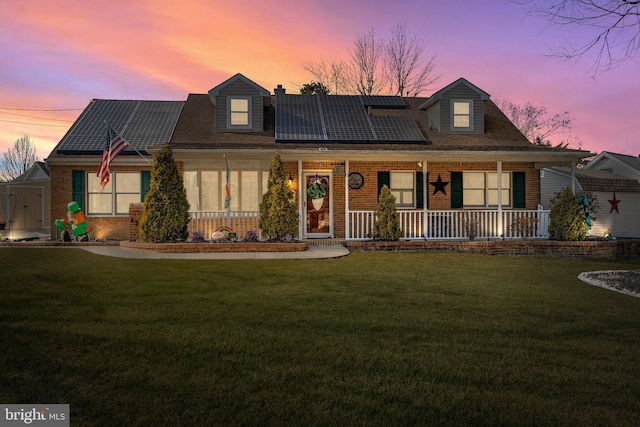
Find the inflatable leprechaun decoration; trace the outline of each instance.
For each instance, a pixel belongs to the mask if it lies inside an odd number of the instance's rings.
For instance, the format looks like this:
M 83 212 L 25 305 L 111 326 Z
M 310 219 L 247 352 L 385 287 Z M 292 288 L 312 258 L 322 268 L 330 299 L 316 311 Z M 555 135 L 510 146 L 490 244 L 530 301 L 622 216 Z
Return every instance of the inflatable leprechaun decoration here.
M 68 210 L 66 219 L 58 219 L 54 222 L 61 233 L 61 240 L 68 242 L 72 240 L 79 241 L 87 241 L 91 238 L 89 233 L 93 230 L 85 221 L 85 214 L 80 208 L 78 202 L 72 201 L 67 206 Z M 71 234 L 65 229 L 68 225 L 71 229 Z

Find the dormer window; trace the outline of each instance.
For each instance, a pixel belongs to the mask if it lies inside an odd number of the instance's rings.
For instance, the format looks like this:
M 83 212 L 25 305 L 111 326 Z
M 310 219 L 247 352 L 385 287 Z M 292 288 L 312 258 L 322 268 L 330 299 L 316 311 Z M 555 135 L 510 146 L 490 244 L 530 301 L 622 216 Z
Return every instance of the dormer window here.
M 452 130 L 473 130 L 473 119 L 472 115 L 473 109 L 471 100 L 452 100 Z
M 227 102 L 227 128 L 251 128 L 251 97 L 228 97 Z

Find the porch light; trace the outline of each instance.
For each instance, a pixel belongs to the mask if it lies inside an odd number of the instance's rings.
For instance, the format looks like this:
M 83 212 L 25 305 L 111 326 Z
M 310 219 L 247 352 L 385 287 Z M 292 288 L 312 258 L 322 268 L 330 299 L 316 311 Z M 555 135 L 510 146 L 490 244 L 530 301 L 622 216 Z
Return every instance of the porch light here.
M 291 174 L 289 174 L 288 179 L 288 186 L 291 188 L 293 188 L 293 178 Z

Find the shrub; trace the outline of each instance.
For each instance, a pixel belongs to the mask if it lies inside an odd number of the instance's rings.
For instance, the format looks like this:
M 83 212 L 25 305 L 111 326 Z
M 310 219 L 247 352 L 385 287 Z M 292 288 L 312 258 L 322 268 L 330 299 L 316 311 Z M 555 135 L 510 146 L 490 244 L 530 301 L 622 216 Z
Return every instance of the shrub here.
M 260 213 L 259 226 L 266 238 L 272 240 L 282 240 L 289 239 L 297 234 L 299 223 L 298 209 L 294 201 L 294 195 L 293 190 L 289 187 L 279 154 L 275 153 L 272 160 L 269 175 L 267 192 L 264 196 L 263 200 L 260 204 Z
M 258 240 L 258 233 L 254 230 L 248 230 L 245 235 L 243 241 L 244 242 L 257 242 Z
M 376 210 L 376 220 L 374 224 L 374 233 L 373 237 L 385 241 L 397 241 L 402 236 L 402 232 L 396 210 L 395 202 L 395 198 L 391 193 L 388 186 L 384 185 L 381 190 L 378 204 Z
M 202 243 L 206 242 L 206 240 L 200 231 L 196 231 L 192 233 L 191 237 L 191 241 L 194 243 Z
M 534 235 L 537 227 L 538 219 L 531 217 L 519 217 L 514 219 L 511 225 L 511 229 L 514 235 L 517 235 L 521 237 L 525 240 Z
M 463 224 L 465 232 L 469 240 L 473 240 L 477 237 L 479 228 L 479 213 L 475 212 L 465 212 L 463 219 Z
M 550 212 L 549 237 L 553 240 L 571 241 L 582 240 L 586 237 L 586 229 L 584 221 L 584 217 L 580 206 L 570 188 L 567 187 L 561 192 L 552 205 Z
M 157 154 L 151 173 L 150 189 L 145 198 L 143 212 L 139 223 L 140 239 L 144 242 L 162 243 L 184 241 L 188 238 L 189 206 L 182 178 L 176 165 L 170 148 L 166 146 Z

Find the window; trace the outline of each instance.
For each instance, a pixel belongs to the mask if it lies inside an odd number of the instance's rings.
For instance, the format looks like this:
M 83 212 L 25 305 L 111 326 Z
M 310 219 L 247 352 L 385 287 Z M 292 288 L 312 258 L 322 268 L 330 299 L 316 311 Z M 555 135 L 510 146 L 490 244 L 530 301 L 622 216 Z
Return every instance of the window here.
M 120 172 L 112 173 L 109 183 L 103 189 L 100 182 L 100 178 L 96 176 L 95 172 L 87 172 L 87 215 L 127 215 L 129 212 L 129 204 L 141 202 L 143 196 L 148 190 L 143 189 L 143 184 L 145 172 Z
M 226 194 L 225 188 L 226 182 L 226 171 L 184 171 L 184 183 L 191 211 L 209 211 L 224 210 L 224 201 Z M 238 211 L 258 211 L 262 196 L 267 190 L 268 172 L 254 171 L 235 171 L 231 170 L 230 175 L 231 210 Z
M 468 100 L 452 100 L 452 129 L 463 130 L 473 130 L 472 101 Z
M 462 175 L 463 207 L 467 208 L 492 207 L 498 207 L 498 176 L 497 172 L 464 172 Z M 511 175 L 508 171 L 501 174 L 502 200 L 502 206 L 507 207 L 511 206 Z
M 227 103 L 227 108 L 228 112 L 227 119 L 227 127 L 232 128 L 232 127 L 249 128 L 251 121 L 251 97 L 229 97 Z
M 391 193 L 395 198 L 397 207 L 415 207 L 415 176 L 414 172 L 390 172 L 390 187 Z

